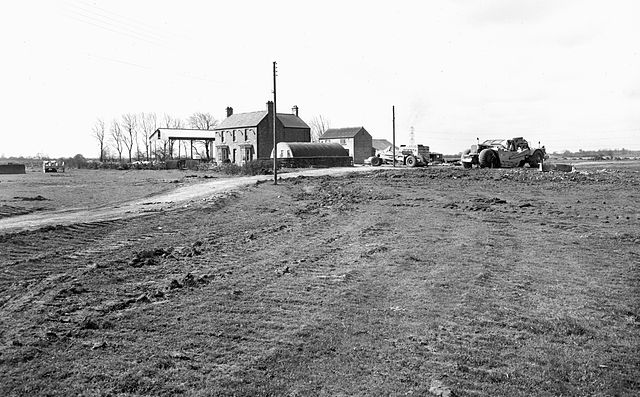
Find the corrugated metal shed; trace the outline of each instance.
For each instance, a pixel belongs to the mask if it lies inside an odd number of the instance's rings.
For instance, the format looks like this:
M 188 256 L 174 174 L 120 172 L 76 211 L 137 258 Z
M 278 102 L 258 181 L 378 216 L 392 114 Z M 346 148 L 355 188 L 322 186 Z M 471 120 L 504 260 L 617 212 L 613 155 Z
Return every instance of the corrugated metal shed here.
M 299 142 L 279 142 L 277 146 L 278 148 L 278 157 L 283 158 L 308 158 L 331 157 L 349 157 L 349 152 L 343 146 L 337 143 L 321 143 Z M 273 152 L 271 156 L 273 158 Z
M 361 130 L 364 130 L 364 127 L 355 127 L 339 128 L 329 129 L 318 139 L 348 138 L 352 138 L 356 136 Z

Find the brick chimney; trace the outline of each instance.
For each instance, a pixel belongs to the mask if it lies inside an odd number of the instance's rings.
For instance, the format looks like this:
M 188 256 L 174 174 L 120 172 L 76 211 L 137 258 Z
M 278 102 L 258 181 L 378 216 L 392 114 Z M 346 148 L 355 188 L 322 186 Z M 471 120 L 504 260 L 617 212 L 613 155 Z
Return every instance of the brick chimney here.
M 273 114 L 273 103 L 272 101 L 268 101 L 267 104 L 267 111 L 270 116 Z
M 226 113 L 227 117 L 229 117 L 233 115 L 233 108 L 231 107 L 227 107 L 226 109 Z
M 297 105 L 294 105 L 292 108 L 292 114 L 295 114 L 293 115 L 298 116 L 298 111 L 299 109 Z

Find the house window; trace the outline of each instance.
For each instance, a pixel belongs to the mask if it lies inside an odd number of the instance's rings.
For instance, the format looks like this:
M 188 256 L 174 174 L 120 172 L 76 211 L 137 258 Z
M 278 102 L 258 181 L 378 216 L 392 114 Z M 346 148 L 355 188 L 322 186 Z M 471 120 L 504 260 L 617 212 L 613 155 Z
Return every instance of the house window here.
M 346 143 L 346 139 L 340 139 L 340 144 L 345 145 Z
M 220 131 L 220 140 L 223 144 L 224 140 L 224 131 Z
M 244 140 L 247 141 L 249 140 L 249 135 L 250 129 L 245 129 L 244 134 Z
M 236 130 L 233 130 L 233 140 L 235 143 L 236 139 Z

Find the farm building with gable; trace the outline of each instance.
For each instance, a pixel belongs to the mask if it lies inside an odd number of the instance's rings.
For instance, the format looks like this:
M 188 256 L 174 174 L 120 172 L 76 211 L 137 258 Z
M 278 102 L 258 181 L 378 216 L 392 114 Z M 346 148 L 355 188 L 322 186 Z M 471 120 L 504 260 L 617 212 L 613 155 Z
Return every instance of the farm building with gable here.
M 348 150 L 349 154 L 353 159 L 353 164 L 363 164 L 365 159 L 371 156 L 372 148 L 372 137 L 364 127 L 351 127 L 347 128 L 328 129 L 319 139 L 320 142 L 333 143 L 338 143 Z
M 268 101 L 266 111 L 260 111 L 234 114 L 232 107 L 227 107 L 227 118 L 214 128 L 216 156 L 217 162 L 229 162 L 239 164 L 260 158 L 265 159 L 269 158 L 273 149 L 273 102 Z M 277 142 L 310 142 L 310 128 L 303 120 L 298 117 L 298 106 L 293 106 L 292 114 L 278 113 L 276 120 Z
M 371 155 L 375 155 L 384 150 L 392 146 L 392 143 L 390 142 L 386 139 L 372 139 L 373 152 L 375 152 Z

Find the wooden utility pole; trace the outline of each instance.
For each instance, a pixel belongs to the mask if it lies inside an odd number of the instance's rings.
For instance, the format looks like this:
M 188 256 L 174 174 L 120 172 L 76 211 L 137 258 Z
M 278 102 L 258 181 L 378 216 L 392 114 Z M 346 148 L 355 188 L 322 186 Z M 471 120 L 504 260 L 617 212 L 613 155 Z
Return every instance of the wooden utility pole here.
M 273 163 L 274 177 L 274 185 L 277 185 L 277 172 L 278 166 L 277 157 L 278 159 L 277 150 L 277 146 L 276 121 L 277 117 L 276 96 L 276 78 L 277 74 L 276 63 L 274 60 L 273 65 L 273 128 L 273 147 L 274 159 Z
M 392 128 L 393 134 L 392 141 L 393 141 L 392 145 L 393 163 L 393 167 L 397 166 L 396 165 L 396 153 L 395 155 L 396 144 L 395 135 L 396 137 L 395 128 L 395 106 L 392 106 Z

